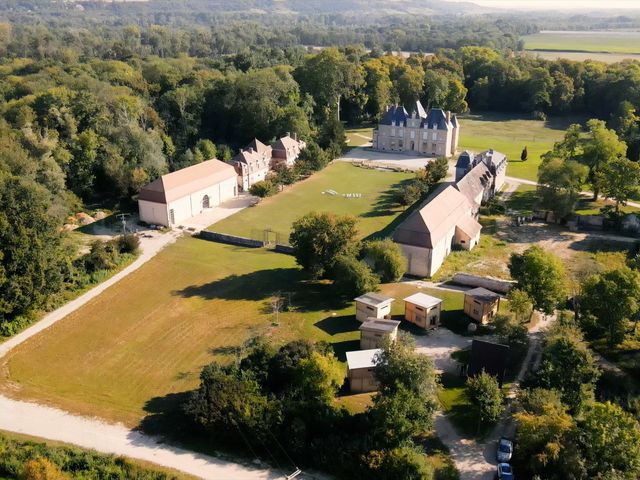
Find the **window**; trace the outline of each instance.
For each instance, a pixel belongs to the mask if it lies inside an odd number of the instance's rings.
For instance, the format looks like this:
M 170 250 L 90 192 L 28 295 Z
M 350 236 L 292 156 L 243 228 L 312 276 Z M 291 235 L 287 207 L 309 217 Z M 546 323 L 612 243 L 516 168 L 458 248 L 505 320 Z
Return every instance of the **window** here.
M 432 135 L 432 140 L 435 141 L 436 141 L 438 137 L 437 132 L 433 132 Z
M 477 315 L 479 314 L 479 311 L 476 309 L 475 310 L 474 308 L 473 313 Z
M 461 245 L 462 244 L 465 244 L 466 243 L 465 240 L 460 240 Z
M 415 307 L 417 311 L 421 311 L 421 312 L 425 310 L 421 307 L 417 306 Z
M 432 146 L 432 152 L 434 152 L 435 154 L 436 148 L 437 147 L 435 143 L 433 143 Z
M 403 141 L 401 140 L 399 140 L 399 148 L 403 148 Z
M 169 214 L 170 219 L 170 223 L 171 225 L 175 224 L 175 217 L 174 210 L 172 209 L 170 209 Z
M 428 133 L 429 132 L 425 131 L 423 133 L 423 139 L 425 139 L 425 141 L 428 137 Z
M 415 138 L 415 131 L 411 131 L 410 138 L 413 139 Z
M 372 311 L 374 310 L 373 307 L 367 306 L 367 308 L 366 306 L 367 310 Z

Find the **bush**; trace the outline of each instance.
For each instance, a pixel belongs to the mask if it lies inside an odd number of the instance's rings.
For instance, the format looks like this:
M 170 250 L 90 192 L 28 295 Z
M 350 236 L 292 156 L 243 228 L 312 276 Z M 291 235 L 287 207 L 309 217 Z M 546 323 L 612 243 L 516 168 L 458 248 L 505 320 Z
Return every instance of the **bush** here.
M 289 185 L 293 184 L 296 180 L 296 174 L 293 168 L 290 168 L 283 164 L 279 164 L 274 167 L 275 179 L 276 183 L 283 185 Z
M 492 423 L 498 420 L 502 411 L 502 404 L 504 396 L 495 377 L 492 376 L 483 371 L 477 376 L 468 378 L 466 385 L 466 394 L 470 402 L 475 408 L 478 420 L 478 431 L 482 423 Z
M 365 260 L 373 264 L 373 271 L 380 276 L 382 282 L 386 283 L 398 281 L 405 273 L 407 266 L 407 261 L 403 254 L 399 245 L 388 239 L 383 240 L 368 242 L 364 245 L 363 252 Z
M 104 241 L 97 240 L 92 243 L 90 253 L 85 256 L 84 261 L 85 270 L 89 273 L 92 273 L 101 270 L 109 270 L 114 268 L 117 266 L 119 258 L 119 248 L 117 240 L 104 242 Z
M 394 480 L 398 479 L 409 480 L 430 480 L 434 478 L 434 474 L 433 469 L 423 454 L 414 449 L 403 447 L 405 448 L 397 448 L 387 451 L 371 451 L 368 455 L 367 462 L 375 478 L 382 480 Z
M 268 178 L 267 180 L 257 182 L 250 187 L 249 190 L 250 194 L 262 198 L 268 197 L 273 195 L 278 192 L 278 184 Z
M 119 248 L 119 252 L 122 254 L 135 254 L 139 253 L 140 241 L 136 235 L 132 234 L 127 234 L 120 236 L 117 240 Z
M 306 148 L 301 151 L 296 162 L 296 169 L 303 174 L 309 174 L 324 169 L 332 159 L 329 153 L 321 148 L 319 145 L 314 142 L 309 142 L 306 147 Z
M 379 287 L 380 278 L 371 271 L 367 264 L 350 255 L 342 255 L 336 258 L 333 276 L 334 280 L 334 284 L 340 295 L 353 296 L 358 296 L 371 291 L 377 291 Z

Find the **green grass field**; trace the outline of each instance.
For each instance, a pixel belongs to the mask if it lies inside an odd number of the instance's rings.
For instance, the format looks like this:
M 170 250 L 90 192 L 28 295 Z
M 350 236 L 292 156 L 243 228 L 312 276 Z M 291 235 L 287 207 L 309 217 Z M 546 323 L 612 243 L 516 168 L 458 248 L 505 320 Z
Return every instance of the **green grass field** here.
M 525 46 L 526 50 L 552 50 L 565 51 L 588 52 L 631 53 L 640 53 L 640 32 L 636 31 L 549 31 L 536 34 L 524 36 Z
M 467 149 L 476 152 L 492 148 L 507 155 L 509 162 L 507 173 L 509 176 L 531 180 L 537 180 L 537 170 L 541 160 L 541 155 L 552 149 L 554 143 L 562 139 L 566 128 L 572 123 L 581 123 L 584 119 L 572 118 L 554 119 L 546 121 L 533 120 L 522 117 L 494 114 L 466 115 L 461 117 L 461 134 L 459 144 L 459 151 Z M 526 145 L 528 150 L 528 160 L 524 162 L 520 160 L 522 150 Z
M 185 237 L 164 250 L 148 263 L 60 322 L 16 348 L 4 360 L 1 390 L 8 394 L 52 404 L 76 413 L 100 417 L 133 426 L 164 401 L 171 401 L 172 395 L 192 389 L 197 385 L 200 369 L 212 360 L 231 361 L 244 341 L 254 337 L 270 338 L 276 343 L 298 338 L 331 341 L 339 359 L 344 360 L 344 352 L 359 348 L 359 332 L 352 301 L 338 298 L 330 284 L 319 282 L 308 282 L 292 257 L 260 249 L 245 249 Z M 403 296 L 419 291 L 415 287 L 391 284 L 383 286 L 383 291 L 397 298 L 394 313 L 401 313 Z M 276 317 L 271 313 L 270 299 L 277 290 L 291 300 L 292 309 Z M 445 308 L 461 308 L 461 295 L 451 294 L 460 298 L 445 301 Z
M 370 143 L 372 139 L 373 131 L 373 127 L 360 127 L 356 128 L 348 128 L 344 131 L 347 137 L 347 145 L 350 147 L 356 147 L 366 145 Z
M 292 186 L 272 197 L 264 199 L 255 207 L 248 208 L 214 225 L 211 229 L 219 232 L 261 239 L 263 230 L 269 229 L 282 234 L 283 240 L 287 240 L 291 225 L 298 218 L 311 211 L 328 212 L 339 214 L 353 214 L 359 218 L 358 226 L 361 238 L 385 229 L 403 210 L 393 202 L 390 192 L 404 181 L 413 177 L 407 173 L 385 172 L 369 169 L 364 169 L 345 162 L 335 162 L 306 180 Z M 359 193 L 363 195 L 358 198 L 344 198 L 342 193 Z M 337 191 L 339 195 L 324 194 L 327 190 Z

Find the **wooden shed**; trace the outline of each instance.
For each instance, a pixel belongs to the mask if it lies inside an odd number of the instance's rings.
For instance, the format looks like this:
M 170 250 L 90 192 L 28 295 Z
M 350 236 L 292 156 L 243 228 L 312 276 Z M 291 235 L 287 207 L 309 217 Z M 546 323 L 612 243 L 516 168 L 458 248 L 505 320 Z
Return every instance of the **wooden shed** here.
M 365 322 L 370 318 L 390 318 L 391 314 L 391 305 L 394 300 L 395 299 L 378 293 L 367 293 L 355 299 L 356 309 L 356 319 L 361 322 Z
M 348 378 L 351 392 L 358 393 L 376 391 L 378 388 L 378 383 L 375 377 L 375 369 L 376 365 L 375 360 L 376 355 L 380 353 L 382 349 L 369 349 L 357 351 L 346 352 L 346 356 L 348 369 Z
M 484 372 L 495 377 L 502 388 L 503 383 L 510 351 L 510 347 L 505 345 L 474 339 L 472 343 L 470 360 L 467 372 L 468 377 L 472 377 Z
M 362 350 L 380 348 L 385 338 L 389 337 L 392 341 L 396 341 L 399 326 L 401 322 L 392 320 L 385 320 L 374 318 L 370 318 L 359 327 L 361 333 L 360 346 Z
M 489 323 L 498 313 L 500 302 L 500 295 L 484 288 L 480 287 L 465 292 L 464 301 L 464 312 L 473 319 L 483 324 Z
M 423 293 L 416 293 L 404 299 L 405 303 L 405 319 L 425 329 L 433 329 L 439 326 L 443 300 Z

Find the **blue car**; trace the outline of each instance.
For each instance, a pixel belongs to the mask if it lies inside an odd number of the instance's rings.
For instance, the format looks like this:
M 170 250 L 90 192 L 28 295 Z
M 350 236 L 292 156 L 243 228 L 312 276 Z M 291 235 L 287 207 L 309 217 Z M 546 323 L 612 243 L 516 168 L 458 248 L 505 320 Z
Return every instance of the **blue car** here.
M 508 439 L 503 437 L 499 439 L 497 450 L 497 461 L 500 463 L 507 463 L 511 460 L 513 452 L 513 443 Z
M 499 480 L 514 480 L 514 476 L 512 467 L 507 463 L 500 463 L 497 467 L 497 475 Z

